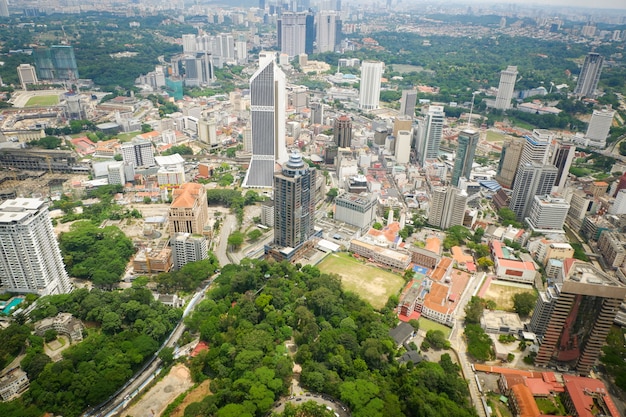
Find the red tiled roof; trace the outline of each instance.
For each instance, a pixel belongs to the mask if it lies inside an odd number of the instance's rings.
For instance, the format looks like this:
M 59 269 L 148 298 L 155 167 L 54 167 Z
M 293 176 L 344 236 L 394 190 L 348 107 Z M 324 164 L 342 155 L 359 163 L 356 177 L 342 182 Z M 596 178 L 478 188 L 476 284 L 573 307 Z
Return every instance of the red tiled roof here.
M 608 412 L 611 417 L 619 417 L 620 415 L 608 392 L 603 382 L 595 379 L 570 375 L 563 375 L 565 385 L 565 389 L 570 397 L 579 417 L 593 417 L 600 414 L 592 414 L 591 410 L 594 406 L 594 396 L 601 398 L 606 406 Z

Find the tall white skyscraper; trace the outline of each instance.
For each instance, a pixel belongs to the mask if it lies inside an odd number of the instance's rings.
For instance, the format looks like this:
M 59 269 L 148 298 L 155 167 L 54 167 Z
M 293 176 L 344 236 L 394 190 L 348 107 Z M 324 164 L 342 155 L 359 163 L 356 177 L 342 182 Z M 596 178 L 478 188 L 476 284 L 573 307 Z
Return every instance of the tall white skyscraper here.
M 515 213 L 518 221 L 523 221 L 528 215 L 530 208 L 535 196 L 545 196 L 551 193 L 557 177 L 558 169 L 551 165 L 544 165 L 537 162 L 532 162 L 520 165 L 515 178 L 514 188 L 509 207 Z
M 443 127 L 445 120 L 445 115 L 443 106 L 433 106 L 431 105 L 420 126 L 419 142 L 418 147 L 419 157 L 422 167 L 427 159 L 436 159 L 439 154 L 439 149 L 443 133 Z
M 518 73 L 516 66 L 508 66 L 506 70 L 501 71 L 501 75 L 497 94 L 495 104 L 496 109 L 506 110 L 511 108 L 511 101 L 513 97 L 514 88 Z
M 336 39 L 337 31 L 338 17 L 336 13 L 332 11 L 323 11 L 317 14 L 317 20 L 316 24 L 317 28 L 317 52 L 331 52 L 335 50 L 335 46 L 337 42 L 337 37 Z
M 192 53 L 198 51 L 197 46 L 196 35 L 194 34 L 183 34 L 182 36 L 182 40 L 183 52 L 186 53 Z
M 584 138 L 588 140 L 588 146 L 600 148 L 604 148 L 606 145 L 606 138 L 608 137 L 609 131 L 616 111 L 605 109 L 600 110 L 594 110 Z
M 361 67 L 360 94 L 360 98 L 359 105 L 362 110 L 371 110 L 378 109 L 379 105 L 381 85 L 381 81 L 384 69 L 384 63 L 379 61 L 363 61 Z
M 429 224 L 444 230 L 456 225 L 462 225 L 463 223 L 468 196 L 466 192 L 454 187 L 435 187 L 432 192 L 428 222 Z
M 399 130 L 397 135 L 395 139 L 395 153 L 396 162 L 400 164 L 405 164 L 409 163 L 410 157 L 411 143 L 412 135 L 412 131 L 408 130 Z
M 0 0 L 0 17 L 9 17 L 8 1 L 6 0 Z
M 306 21 L 307 13 L 284 12 L 281 16 L 278 23 L 279 27 L 279 34 L 280 48 L 281 52 L 286 54 L 291 58 L 299 55 L 305 52 L 306 30 Z
M 286 161 L 288 159 L 285 140 L 285 110 L 286 100 L 285 75 L 273 59 L 266 57 L 260 60 L 260 67 L 250 79 L 250 100 L 252 143 L 252 158 L 243 183 L 243 187 L 273 187 L 274 163 Z
M 59 246 L 54 233 L 47 205 L 43 200 L 28 198 L 11 199 L 0 204 L 0 280 L 3 291 L 23 293 L 25 292 L 43 295 L 68 293 L 72 290 L 72 286 L 64 266 Z
M 599 53 L 590 52 L 586 57 L 580 72 L 574 94 L 580 97 L 586 97 L 593 98 L 597 97 L 596 90 L 601 73 L 604 58 Z

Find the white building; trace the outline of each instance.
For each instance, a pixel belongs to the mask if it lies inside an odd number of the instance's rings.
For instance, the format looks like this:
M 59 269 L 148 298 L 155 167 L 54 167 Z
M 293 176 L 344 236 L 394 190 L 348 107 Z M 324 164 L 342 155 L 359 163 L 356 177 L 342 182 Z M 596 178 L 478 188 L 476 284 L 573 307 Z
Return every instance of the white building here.
M 495 108 L 497 109 L 506 110 L 511 108 L 511 101 L 513 97 L 514 88 L 518 73 L 516 66 L 508 66 L 506 70 L 501 71 L 501 75 L 499 84 L 498 91 L 495 102 Z
M 616 194 L 615 200 L 613 204 L 609 209 L 609 214 L 617 215 L 626 214 L 626 189 L 622 189 Z
M 427 159 L 434 159 L 438 158 L 440 145 L 443 133 L 443 128 L 445 121 L 444 106 L 429 106 L 428 111 L 424 118 L 420 120 L 417 135 L 417 145 L 418 155 L 421 165 L 424 166 Z
M 384 63 L 377 61 L 363 61 L 361 68 L 361 75 L 359 97 L 359 105 L 362 110 L 374 110 L 379 108 L 380 93 L 381 87 L 381 81 L 384 69 Z
M 363 231 L 368 230 L 375 220 L 376 216 L 376 206 L 377 200 L 369 195 L 362 195 L 349 193 L 345 193 L 335 198 L 335 209 L 334 220 L 342 222 L 358 227 Z
M 136 167 L 143 167 L 154 166 L 155 164 L 153 145 L 150 141 L 142 139 L 135 138 L 130 142 L 124 143 L 119 147 L 125 164 L 132 164 Z
M 466 192 L 454 187 L 435 187 L 432 192 L 431 204 L 429 213 L 428 222 L 431 226 L 439 227 L 444 230 L 456 225 L 462 225 L 464 217 L 468 197 Z
M 26 90 L 28 84 L 38 84 L 38 79 L 36 73 L 35 67 L 30 64 L 22 64 L 17 67 L 18 77 L 23 89 Z
M 395 152 L 396 162 L 400 164 L 405 164 L 409 163 L 410 156 L 412 135 L 412 131 L 404 130 L 399 130 L 395 140 Z
M 107 165 L 107 176 L 109 184 L 119 184 L 124 185 L 126 182 L 125 171 L 125 167 L 124 162 L 117 162 L 111 163 Z
M 188 233 L 177 233 L 171 241 L 173 262 L 173 269 L 178 270 L 188 263 L 202 260 L 208 258 L 208 247 L 206 238 L 198 235 L 192 235 Z
M 283 12 L 280 17 L 279 21 L 280 29 L 280 46 L 281 52 L 287 54 L 290 59 L 305 52 L 306 30 L 306 23 L 307 13 Z
M 73 289 L 64 266 L 57 240 L 52 227 L 47 205 L 43 200 L 30 198 L 18 198 L 12 200 L 8 200 L 0 204 L 0 280 L 3 291 L 21 293 L 37 293 L 41 295 L 69 293 Z
M 594 110 L 585 135 L 585 138 L 588 142 L 588 146 L 600 148 L 604 148 L 606 146 L 606 142 L 613 119 L 615 111 L 606 109 Z
M 563 198 L 557 198 L 547 195 L 545 196 L 535 195 L 530 210 L 529 215 L 526 219 L 526 221 L 534 231 L 539 232 L 563 233 L 563 227 L 570 205 Z
M 181 155 L 177 154 L 166 156 L 159 156 L 155 157 L 155 161 L 159 168 L 157 173 L 158 185 L 179 185 L 185 183 L 185 177 L 184 160 Z
M 28 389 L 29 385 L 29 380 L 26 373 L 19 367 L 12 370 L 0 379 L 0 400 L 5 401 L 10 401 L 17 397 Z
M 316 38 L 317 44 L 317 52 L 331 52 L 335 51 L 338 17 L 336 13 L 332 11 L 321 11 L 316 17 L 317 34 Z

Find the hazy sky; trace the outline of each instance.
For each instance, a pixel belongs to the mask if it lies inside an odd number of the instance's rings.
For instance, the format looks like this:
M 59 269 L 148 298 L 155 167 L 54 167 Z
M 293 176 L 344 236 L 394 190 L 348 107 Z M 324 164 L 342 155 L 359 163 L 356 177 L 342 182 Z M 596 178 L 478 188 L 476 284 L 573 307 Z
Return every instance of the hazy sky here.
M 539 0 L 532 0 L 528 1 L 514 0 L 458 0 L 451 3 L 461 4 L 465 3 L 469 5 L 475 5 L 500 4 L 507 3 L 518 4 L 523 7 L 540 7 L 548 5 L 553 6 L 575 7 L 586 8 L 591 11 L 595 9 L 617 9 L 626 10 L 626 0 Z M 407 4 L 425 3 L 422 0 L 400 0 L 400 3 Z M 348 3 L 352 0 L 343 0 L 343 3 Z M 426 3 L 432 3 L 428 0 L 425 0 Z M 397 0 L 393 0 L 394 4 Z M 431 2 L 436 3 L 436 0 Z

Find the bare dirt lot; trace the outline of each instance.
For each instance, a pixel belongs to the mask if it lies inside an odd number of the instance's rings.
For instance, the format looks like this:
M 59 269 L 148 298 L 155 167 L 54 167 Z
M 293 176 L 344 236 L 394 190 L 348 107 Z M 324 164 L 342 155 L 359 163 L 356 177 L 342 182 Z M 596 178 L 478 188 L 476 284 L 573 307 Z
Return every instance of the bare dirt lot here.
M 148 391 L 139 401 L 124 412 L 123 415 L 137 417 L 152 417 L 161 415 L 169 403 L 193 386 L 189 369 L 184 365 L 175 365 L 167 375 Z
M 171 417 L 183 417 L 185 409 L 188 405 L 194 402 L 198 402 L 202 401 L 205 397 L 211 394 L 210 387 L 210 380 L 205 380 L 188 394 L 180 405 L 171 413 Z
M 484 297 L 487 300 L 492 300 L 496 302 L 497 308 L 500 310 L 513 311 L 513 301 L 512 299 L 515 294 L 527 292 L 533 293 L 534 291 L 533 287 L 529 285 L 520 284 L 501 281 L 492 281 Z

